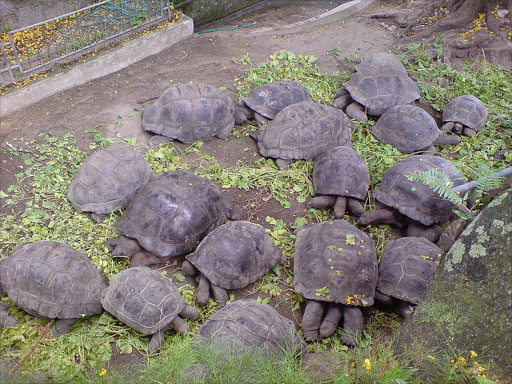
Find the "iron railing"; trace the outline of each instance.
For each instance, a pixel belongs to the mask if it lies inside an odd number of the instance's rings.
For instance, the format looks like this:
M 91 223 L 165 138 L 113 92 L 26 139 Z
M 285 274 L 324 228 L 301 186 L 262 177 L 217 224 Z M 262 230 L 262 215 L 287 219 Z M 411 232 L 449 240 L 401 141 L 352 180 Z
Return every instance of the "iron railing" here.
M 56 63 L 71 59 L 83 53 L 87 50 L 93 50 L 113 39 L 138 29 L 142 29 L 148 25 L 172 20 L 174 16 L 172 4 L 169 0 L 106 0 L 64 15 L 22 28 L 0 34 L 0 50 L 2 59 L 0 61 L 0 86 L 5 86 L 15 82 L 19 82 L 35 73 L 41 73 Z

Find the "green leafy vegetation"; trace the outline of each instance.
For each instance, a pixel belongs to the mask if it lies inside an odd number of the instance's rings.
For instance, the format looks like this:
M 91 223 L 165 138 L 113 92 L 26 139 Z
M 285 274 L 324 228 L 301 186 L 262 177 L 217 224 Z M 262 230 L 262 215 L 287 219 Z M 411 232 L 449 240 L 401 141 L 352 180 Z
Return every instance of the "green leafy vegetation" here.
M 8 303 L 10 314 L 20 322 L 17 327 L 0 329 L 0 351 L 10 369 L 17 368 L 12 381 L 29 382 L 34 372 L 47 372 L 54 382 L 144 382 L 273 383 L 315 383 L 294 354 L 278 360 L 251 355 L 229 358 L 193 348 L 190 335 L 182 336 L 170 331 L 159 356 L 149 356 L 147 350 L 149 339 L 126 327 L 108 314 L 86 318 L 76 323 L 68 334 L 56 339 L 40 337 L 48 322 L 29 315 L 13 305 L 4 294 L 2 301 Z M 92 222 L 87 214 L 78 214 L 67 199 L 67 188 L 88 154 L 78 148 L 71 133 L 60 137 L 44 134 L 36 142 L 10 142 L 7 156 L 17 168 L 13 173 L 15 183 L 0 192 L 3 212 L 0 218 L 0 258 L 9 255 L 15 246 L 24 242 L 42 240 L 63 241 L 87 255 L 110 278 L 127 266 L 126 262 L 111 259 L 104 240 L 118 235 L 116 224 L 119 214 L 112 214 L 101 223 Z M 508 97 L 512 88 L 511 72 L 486 63 L 457 70 L 438 62 L 425 53 L 425 46 L 410 46 L 401 57 L 407 69 L 418 81 L 423 96 L 439 113 L 453 96 L 470 93 L 479 97 L 489 110 L 489 120 L 483 130 L 471 138 L 463 137 L 461 144 L 438 149 L 442 156 L 452 159 L 468 179 L 475 179 L 485 171 L 491 173 L 512 164 L 512 107 Z M 402 322 L 397 316 L 378 312 L 373 314 L 355 348 L 351 349 L 340 343 L 340 329 L 331 337 L 308 345 L 307 352 L 333 354 L 336 374 L 328 381 L 336 383 L 418 383 L 422 380 L 451 383 L 474 382 L 486 383 L 485 368 L 474 360 L 475 356 L 441 356 L 422 350 L 420 346 L 409 346 L 408 352 L 398 356 L 389 341 L 389 335 Z M 254 192 L 256 199 L 243 208 L 249 210 L 272 199 L 284 209 L 303 203 L 314 194 L 311 181 L 313 161 L 297 161 L 288 170 L 279 170 L 273 161 L 254 154 L 254 161 L 238 161 L 227 166 L 206 150 L 203 142 L 186 146 L 166 142 L 157 148 L 143 148 L 150 165 L 157 174 L 172 170 L 188 170 L 211 179 L 223 188 Z M 269 81 L 294 80 L 302 82 L 316 102 L 331 105 L 337 90 L 348 74 L 322 74 L 315 64 L 316 58 L 280 51 L 271 56 L 269 61 L 255 65 L 247 55 L 239 61 L 247 69 L 245 77 L 234 79 L 238 97 L 247 96 L 252 89 Z M 334 219 L 331 210 L 309 209 L 289 223 L 265 213 L 262 222 L 273 242 L 282 249 L 287 258 L 286 264 L 275 268 L 251 287 L 244 295 L 254 295 L 260 302 L 279 303 L 286 301 L 294 311 L 299 311 L 304 299 L 292 290 L 294 245 L 293 229 L 303 225 Z M 371 133 L 372 121 L 358 124 L 352 138 L 355 150 L 366 159 L 371 174 L 370 193 L 377 187 L 384 171 L 407 156 L 376 140 Z M 189 305 L 195 305 L 195 290 L 175 263 L 165 267 L 167 274 L 180 283 L 179 290 Z M 361 228 L 370 235 L 377 247 L 379 258 L 383 245 L 392 237 L 390 225 Z M 141 362 L 117 370 L 106 364 L 116 354 L 139 353 Z M 92 150 L 100 149 L 121 138 L 107 139 L 101 134 L 101 127 L 95 126 L 88 131 L 95 134 Z M 199 322 L 188 321 L 192 335 L 204 320 L 218 309 L 211 300 L 207 307 L 201 309 Z M 431 317 L 452 327 L 463 326 L 458 319 L 445 318 L 443 308 L 430 308 Z M 235 127 L 236 140 L 247 136 L 257 128 L 255 122 Z M 198 369 L 199 376 L 184 376 L 188 367 L 205 364 L 209 369 Z M 120 115 L 113 124 L 120 128 L 124 118 Z M 135 138 L 126 138 L 125 143 L 136 145 Z M 365 203 L 365 209 L 374 208 L 369 198 Z M 346 242 L 354 242 L 353 235 L 347 235 Z M 319 295 L 329 295 L 327 286 Z M 478 200 L 479 205 L 485 204 L 485 197 Z M 347 220 L 357 225 L 353 218 L 346 216 Z M 339 49 L 330 52 L 337 55 Z

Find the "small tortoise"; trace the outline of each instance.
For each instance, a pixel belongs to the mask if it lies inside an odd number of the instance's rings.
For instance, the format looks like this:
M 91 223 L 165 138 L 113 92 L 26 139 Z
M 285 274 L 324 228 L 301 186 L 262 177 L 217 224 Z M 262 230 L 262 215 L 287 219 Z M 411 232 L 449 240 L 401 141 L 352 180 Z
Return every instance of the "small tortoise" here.
M 188 275 L 198 274 L 196 268 L 200 271 L 199 284 L 197 292 L 197 299 L 200 305 L 206 305 L 210 297 L 210 287 L 216 301 L 220 307 L 224 306 L 228 300 L 227 289 L 240 289 L 252 283 L 267 273 L 278 264 L 283 263 L 286 259 L 281 250 L 274 245 L 263 227 L 257 224 L 246 221 L 236 221 L 221 225 L 208 234 L 201 242 L 193 253 L 187 255 L 182 267 Z
M 276 115 L 274 119 L 259 129 L 254 136 L 257 140 L 260 154 L 264 157 L 278 158 L 277 164 L 283 168 L 294 160 L 311 159 L 337 146 L 352 146 L 350 135 L 355 130 L 355 126 L 341 110 L 312 102 L 301 102 L 286 107 Z
M 398 59 L 393 59 L 391 54 L 379 53 L 370 56 L 362 62 L 356 67 L 356 71 L 346 83 L 336 93 L 337 98 L 334 103 L 336 108 L 346 108 L 345 111 L 349 117 L 361 121 L 367 121 L 367 114 L 374 116 L 379 116 L 392 107 L 407 104 L 419 99 L 420 97 L 419 89 L 408 75 L 405 69 Z
M 204 84 L 195 83 L 191 84 L 180 84 L 169 87 L 158 99 L 153 105 L 144 111 L 142 121 L 144 130 L 186 143 L 209 140 L 215 136 L 222 139 L 228 138 L 233 128 L 235 120 L 234 115 L 234 105 L 230 98 L 214 87 Z M 150 141 L 150 144 L 157 141 Z
M 269 82 L 253 90 L 249 96 L 240 100 L 236 110 L 236 120 L 237 124 L 243 123 L 250 119 L 255 119 L 258 123 L 262 124 L 269 120 L 273 119 L 282 109 L 289 105 L 304 101 L 312 101 L 308 92 L 300 82 L 294 81 L 279 81 L 277 82 Z
M 389 241 L 384 247 L 378 269 L 379 271 L 377 283 L 375 302 L 389 306 L 396 306 L 399 314 L 406 318 L 410 316 L 409 310 L 412 305 L 416 305 L 426 292 L 429 283 L 436 271 L 441 259 L 443 251 L 427 239 L 420 237 L 404 237 Z
M 49 334 L 53 337 L 66 333 L 73 323 L 85 316 L 95 315 L 104 312 L 100 300 L 101 291 L 108 286 L 108 279 L 86 256 L 64 243 L 49 241 L 39 241 L 31 243 L 26 243 L 16 246 L 11 255 L 0 261 L 0 279 L 3 288 L 7 293 L 12 301 L 31 315 L 51 319 L 59 319 Z
M 377 276 L 377 262 L 375 246 L 369 236 L 349 223 L 343 220 L 335 220 L 297 228 L 296 232 L 294 268 L 294 289 L 308 300 L 303 317 L 303 329 L 306 339 L 313 340 L 330 336 L 334 333 L 341 318 L 343 315 L 343 330 L 342 341 L 347 344 L 353 345 L 356 337 L 361 334 L 363 323 L 362 313 L 359 306 L 373 306 Z M 328 303 L 327 311 L 323 321 L 322 316 L 325 310 L 324 303 Z
M 429 155 L 415 155 L 404 159 L 389 168 L 384 174 L 380 184 L 374 194 L 375 199 L 386 207 L 371 211 L 365 212 L 360 218 L 359 222 L 364 225 L 384 223 L 402 226 L 407 226 L 407 236 L 422 236 L 435 243 L 440 234 L 440 229 L 436 224 L 445 224 L 453 215 L 453 210 L 457 208 L 453 203 L 446 199 L 441 198 L 437 193 L 426 184 L 420 181 L 412 181 L 408 179 L 409 175 L 415 172 L 432 171 L 441 172 L 452 182 L 454 187 L 464 184 L 466 180 L 461 172 L 448 160 L 441 157 Z
M 360 216 L 364 211 L 360 201 L 365 199 L 368 190 L 369 182 L 369 171 L 365 161 L 356 151 L 348 147 L 340 146 L 332 149 L 316 158 L 313 171 L 313 184 L 316 195 L 307 204 L 308 208 L 322 208 L 333 205 L 335 217 L 341 220 L 345 214 L 346 206 L 356 216 Z
M 444 131 L 450 131 L 467 136 L 472 136 L 478 132 L 485 124 L 487 119 L 488 113 L 483 102 L 473 95 L 463 95 L 454 98 L 453 100 L 448 103 L 443 112 L 442 120 L 445 124 L 440 129 Z
M 133 267 L 125 270 L 116 275 L 112 281 L 110 286 L 101 293 L 101 303 L 105 310 L 128 326 L 143 334 L 149 334 L 153 335 L 149 344 L 149 352 L 154 353 L 159 350 L 164 339 L 165 330 L 173 329 L 181 333 L 188 333 L 188 327 L 181 317 L 189 318 L 194 320 L 199 318 L 199 310 L 187 305 L 176 287 L 169 279 L 158 272 L 146 267 Z
M 221 352 L 233 353 L 237 356 L 246 353 L 261 354 L 273 356 L 281 356 L 287 352 L 302 352 L 305 348 L 305 343 L 299 336 L 292 321 L 281 315 L 275 308 L 268 304 L 263 304 L 253 299 L 244 299 L 232 302 L 208 318 L 200 328 L 195 338 L 195 342 L 199 345 L 204 345 Z
M 455 145 L 461 142 L 460 137 L 456 135 L 450 136 L 443 136 L 437 125 L 436 121 L 431 115 L 421 108 L 413 105 L 403 105 L 390 108 L 382 114 L 372 129 L 372 134 L 381 141 L 392 146 L 402 153 L 408 154 L 418 152 L 435 152 L 434 145 Z
M 130 256 L 132 266 L 157 264 L 164 258 L 186 254 L 192 252 L 200 241 L 211 231 L 225 222 L 227 218 L 233 216 L 233 202 L 219 190 L 216 184 L 210 180 L 185 171 L 170 171 L 163 174 L 145 186 L 130 202 L 117 224 L 118 229 L 123 233 L 124 237 L 109 239 L 108 244 L 113 247 L 112 256 Z
M 79 212 L 92 212 L 91 217 L 96 221 L 100 221 L 108 214 L 119 209 L 125 208 L 129 200 L 154 177 L 151 167 L 140 153 L 123 144 L 114 144 L 106 148 L 95 152 L 86 160 L 76 175 L 68 190 L 68 196 L 74 208 Z

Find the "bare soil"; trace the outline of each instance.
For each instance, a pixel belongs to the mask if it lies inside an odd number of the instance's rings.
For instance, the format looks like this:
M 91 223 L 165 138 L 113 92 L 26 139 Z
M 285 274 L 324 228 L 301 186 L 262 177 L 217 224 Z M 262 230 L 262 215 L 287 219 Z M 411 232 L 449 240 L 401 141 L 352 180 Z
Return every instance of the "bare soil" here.
M 36 138 L 42 132 L 58 135 L 73 131 L 79 147 L 90 153 L 89 145 L 93 140 L 94 133 L 82 133 L 94 126 L 103 126 L 102 134 L 107 137 L 136 137 L 139 143 L 147 144 L 151 135 L 142 131 L 140 114 L 147 100 L 158 97 L 167 87 L 175 83 L 203 82 L 218 87 L 227 87 L 226 93 L 234 95 L 234 79 L 244 77 L 248 68 L 233 61 L 247 55 L 256 63 L 267 61 L 272 53 L 283 49 L 298 54 L 318 56 L 317 66 L 326 74 L 351 69 L 352 64 L 343 59 L 354 55 L 362 57 L 374 52 L 392 51 L 394 33 L 366 15 L 396 10 L 392 1 L 378 1 L 362 12 L 342 22 L 333 23 L 326 26 L 306 28 L 303 32 L 290 34 L 257 34 L 258 28 L 272 26 L 277 30 L 288 23 L 299 22 L 299 14 L 305 20 L 342 2 L 330 1 L 301 2 L 300 12 L 289 2 L 269 2 L 271 12 L 262 8 L 237 15 L 201 29 L 206 30 L 245 25 L 257 21 L 256 25 L 246 28 L 197 34 L 157 55 L 132 65 L 121 71 L 50 97 L 41 102 L 6 117 L 0 124 L 0 148 L 7 149 L 9 143 L 17 147 Z M 271 216 L 290 224 L 305 213 L 305 205 L 294 202 L 291 208 L 284 209 L 262 189 L 252 191 L 230 190 L 226 191 L 244 211 L 244 218 L 265 225 L 265 216 Z M 251 164 L 260 157 L 254 142 L 250 137 L 238 139 L 233 136 L 227 140 L 213 139 L 205 143 L 203 150 L 212 154 L 222 165 L 230 166 L 239 160 Z M 0 151 L 0 191 L 14 183 L 19 164 L 4 151 Z M 289 301 L 283 300 L 279 308 L 284 315 L 299 323 L 301 314 L 292 311 Z M 116 354 L 111 363 L 115 365 L 131 361 L 125 356 Z M 248 296 L 251 290 L 237 293 L 237 296 Z M 308 359 L 313 371 L 316 359 Z M 256 203 L 252 209 L 246 208 L 250 202 Z M 119 116 L 123 116 L 121 125 L 116 123 Z M 329 52 L 338 47 L 338 55 Z M 326 368 L 318 366 L 319 375 Z

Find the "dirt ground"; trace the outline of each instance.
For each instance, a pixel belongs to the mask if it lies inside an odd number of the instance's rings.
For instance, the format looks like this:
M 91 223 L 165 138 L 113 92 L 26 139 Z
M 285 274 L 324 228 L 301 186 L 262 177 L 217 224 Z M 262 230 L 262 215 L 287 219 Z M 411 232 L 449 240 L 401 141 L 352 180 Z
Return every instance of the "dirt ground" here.
M 17 147 L 45 132 L 60 135 L 72 131 L 80 147 L 90 153 L 89 145 L 93 140 L 94 133 L 82 133 L 94 126 L 103 126 L 102 134 L 107 137 L 136 137 L 139 143 L 147 143 L 151 135 L 142 131 L 140 113 L 146 100 L 157 97 L 173 83 L 203 82 L 218 87 L 227 87 L 226 94 L 236 93 L 233 84 L 235 78 L 243 77 L 247 68 L 232 60 L 248 55 L 255 64 L 268 60 L 271 54 L 283 49 L 298 54 L 318 56 L 317 66 L 324 72 L 331 73 L 348 69 L 352 66 L 344 61 L 344 57 L 353 55 L 364 56 L 370 53 L 393 50 L 393 33 L 365 15 L 372 13 L 391 11 L 395 6 L 389 1 L 378 1 L 362 12 L 344 21 L 316 28 L 307 28 L 303 33 L 285 34 L 257 34 L 257 29 L 270 26 L 277 28 L 285 24 L 299 21 L 299 13 L 305 19 L 335 6 L 339 1 L 320 1 L 304 2 L 300 12 L 286 1 L 268 3 L 272 8 L 272 17 L 265 17 L 265 9 L 254 10 L 200 28 L 204 30 L 250 24 L 257 20 L 255 27 L 198 34 L 158 54 L 132 65 L 121 71 L 56 95 L 23 110 L 7 116 L 0 124 L 0 148 L 6 149 L 9 143 Z M 265 216 L 270 215 L 288 224 L 293 223 L 296 217 L 304 214 L 305 206 L 296 202 L 288 209 L 281 208 L 277 202 L 267 199 L 263 191 L 247 192 L 232 190 L 227 192 L 242 209 L 250 201 L 259 201 L 255 209 L 245 211 L 245 218 L 263 224 Z M 205 143 L 203 150 L 213 154 L 222 165 L 230 166 L 238 160 L 254 164 L 257 148 L 251 138 L 238 139 L 233 136 L 227 140 L 213 139 Z M 0 150 L 0 190 L 4 190 L 15 181 L 14 174 L 18 172 L 17 163 L 4 152 Z M 281 307 L 285 314 L 299 323 L 299 315 L 288 309 Z M 117 356 L 114 365 L 130 359 L 130 356 Z M 338 47 L 339 56 L 329 52 Z M 123 116 L 122 124 L 116 124 L 119 116 Z

